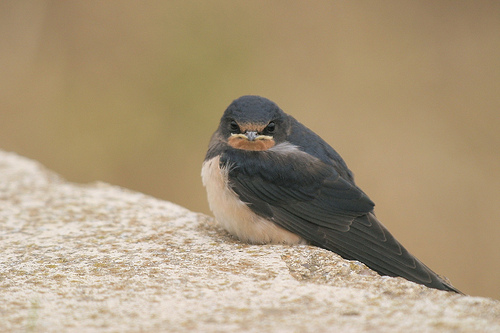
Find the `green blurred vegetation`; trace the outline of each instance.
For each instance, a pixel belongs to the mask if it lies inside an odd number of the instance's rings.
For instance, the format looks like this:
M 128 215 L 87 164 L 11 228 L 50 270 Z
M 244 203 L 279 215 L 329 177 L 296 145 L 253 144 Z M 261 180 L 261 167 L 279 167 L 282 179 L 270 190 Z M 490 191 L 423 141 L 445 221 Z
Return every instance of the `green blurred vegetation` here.
M 209 213 L 199 174 L 208 142 L 226 105 L 242 94 L 257 94 L 268 97 L 331 143 L 340 152 L 356 175 L 358 183 L 377 204 L 377 215 L 406 247 L 436 271 L 449 277 L 463 292 L 500 299 L 500 215 L 497 203 L 500 197 L 500 1 L 455 2 L 374 1 L 368 2 L 324 1 L 303 2 L 268 1 L 147 1 L 84 1 L 9 1 L 0 3 L 0 148 L 30 157 L 74 182 L 104 181 L 166 199 L 196 211 Z

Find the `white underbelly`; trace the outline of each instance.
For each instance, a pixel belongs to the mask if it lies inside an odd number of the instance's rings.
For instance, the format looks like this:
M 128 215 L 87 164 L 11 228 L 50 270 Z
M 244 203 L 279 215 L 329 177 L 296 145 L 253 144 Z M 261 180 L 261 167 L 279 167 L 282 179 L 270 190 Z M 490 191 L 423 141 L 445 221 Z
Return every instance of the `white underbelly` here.
M 236 193 L 228 187 L 228 171 L 219 167 L 219 157 L 215 157 L 210 160 L 204 162 L 201 175 L 203 183 L 206 188 L 209 205 L 217 221 L 230 233 L 236 236 L 243 241 L 262 244 L 269 243 L 293 244 L 306 243 L 302 238 L 278 226 L 274 223 L 257 215 L 244 203 L 239 198 Z

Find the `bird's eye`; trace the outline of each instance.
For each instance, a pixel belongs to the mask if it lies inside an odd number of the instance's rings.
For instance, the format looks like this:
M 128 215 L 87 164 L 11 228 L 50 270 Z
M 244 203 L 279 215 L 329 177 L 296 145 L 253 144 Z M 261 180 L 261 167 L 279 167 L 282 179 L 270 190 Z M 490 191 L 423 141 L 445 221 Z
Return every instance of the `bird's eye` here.
M 267 126 L 266 128 L 266 132 L 268 133 L 272 133 L 276 130 L 275 129 L 276 126 L 274 122 L 270 122 Z
M 232 120 L 230 123 L 230 129 L 232 132 L 236 132 L 239 131 L 239 127 L 237 123 L 235 122 L 237 121 Z

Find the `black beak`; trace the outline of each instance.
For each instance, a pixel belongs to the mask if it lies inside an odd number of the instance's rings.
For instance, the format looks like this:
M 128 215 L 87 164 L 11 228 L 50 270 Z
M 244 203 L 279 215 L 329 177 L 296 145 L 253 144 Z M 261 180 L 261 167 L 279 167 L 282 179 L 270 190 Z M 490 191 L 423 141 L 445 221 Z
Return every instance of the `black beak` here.
M 253 131 L 247 131 L 245 134 L 249 141 L 254 141 L 258 135 L 257 132 Z

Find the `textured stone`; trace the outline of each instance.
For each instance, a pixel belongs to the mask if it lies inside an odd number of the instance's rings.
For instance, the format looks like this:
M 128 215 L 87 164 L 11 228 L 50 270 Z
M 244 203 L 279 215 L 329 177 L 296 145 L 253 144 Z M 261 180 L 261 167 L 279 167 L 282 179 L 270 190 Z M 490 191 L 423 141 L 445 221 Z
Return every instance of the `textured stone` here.
M 344 260 L 335 254 L 312 246 L 248 245 L 231 238 L 207 216 L 191 212 L 177 205 L 117 187 L 101 183 L 82 185 L 67 182 L 35 162 L 14 154 L 0 151 L 0 331 L 55 332 L 89 332 L 188 331 L 219 332 L 223 331 L 274 332 L 392 332 L 500 332 L 500 302 L 485 298 L 466 296 L 430 289 L 399 278 L 381 277 L 358 262 Z

